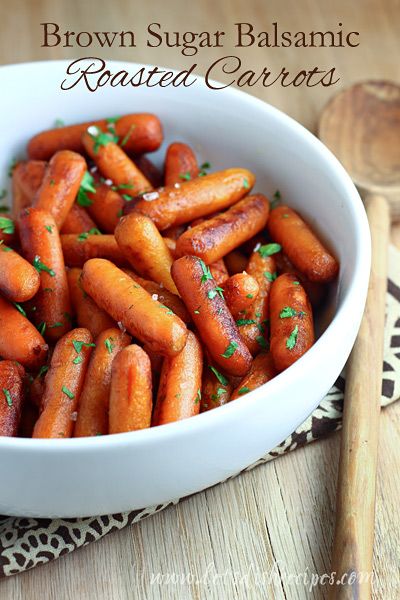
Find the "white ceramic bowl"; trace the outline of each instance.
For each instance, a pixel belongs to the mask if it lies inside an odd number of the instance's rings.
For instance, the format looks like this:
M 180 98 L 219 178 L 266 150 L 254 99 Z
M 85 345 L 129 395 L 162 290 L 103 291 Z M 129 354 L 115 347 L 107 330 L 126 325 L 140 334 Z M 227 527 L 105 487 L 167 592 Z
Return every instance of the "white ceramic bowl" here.
M 92 94 L 79 86 L 68 92 L 59 90 L 68 62 L 53 61 L 1 67 L 0 72 L 1 106 L 0 189 L 8 185 L 6 172 L 11 158 L 22 156 L 27 140 L 38 131 L 52 127 L 57 117 L 71 123 L 132 112 L 154 112 L 160 117 L 165 129 L 165 143 L 154 156 L 160 162 L 168 142 L 178 139 L 186 141 L 215 169 L 236 166 L 247 167 L 257 174 L 256 190 L 271 195 L 278 187 L 284 200 L 315 224 L 340 259 L 341 267 L 333 320 L 311 350 L 294 365 L 267 384 L 232 403 L 187 420 L 142 431 L 101 437 L 55 440 L 0 438 L 0 514 L 27 516 L 66 517 L 104 514 L 151 506 L 196 492 L 221 481 L 249 465 L 282 441 L 313 411 L 340 373 L 356 337 L 365 300 L 370 266 L 370 240 L 367 220 L 361 200 L 349 177 L 334 156 L 307 130 L 271 106 L 232 88 L 221 91 L 210 91 L 201 80 L 189 88 L 105 88 Z M 128 68 L 124 63 L 109 63 L 114 68 Z

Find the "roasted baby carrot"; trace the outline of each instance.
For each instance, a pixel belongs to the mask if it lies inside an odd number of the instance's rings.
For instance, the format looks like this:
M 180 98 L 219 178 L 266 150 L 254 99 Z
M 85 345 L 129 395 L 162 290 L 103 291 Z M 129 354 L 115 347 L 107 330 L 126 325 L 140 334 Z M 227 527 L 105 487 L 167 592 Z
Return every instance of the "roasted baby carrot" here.
M 82 391 L 80 395 L 74 432 L 74 437 L 103 435 L 108 433 L 108 418 L 111 378 L 111 369 L 114 359 L 123 348 L 129 345 L 131 338 L 116 328 L 112 328 L 103 331 L 95 340 L 96 346 L 91 355 Z M 122 402 L 126 399 L 121 397 Z
M 271 353 L 275 367 L 279 372 L 287 368 L 300 358 L 313 344 L 315 338 L 314 333 L 312 309 L 304 289 L 299 282 L 297 276 L 290 274 L 282 274 L 272 284 L 270 299 Z
M 8 436 L 12 437 L 17 435 L 21 416 L 21 412 L 24 399 L 24 368 L 13 361 L 9 360 L 4 360 L 0 362 L 0 436 Z
M 95 183 L 95 192 L 87 192 L 88 204 L 87 209 L 89 213 L 101 230 L 107 233 L 113 233 L 122 215 L 122 212 L 124 201 L 120 194 L 113 188 L 116 186 L 110 186 L 103 183 Z M 120 193 L 124 193 L 122 189 Z
M 126 151 L 139 154 L 157 150 L 161 143 L 163 138 L 161 123 L 155 115 L 138 113 L 107 119 L 62 127 L 42 132 L 34 136 L 28 144 L 28 154 L 30 158 L 49 160 L 58 150 L 71 150 L 79 153 L 83 152 L 82 136 L 89 126 L 95 126 L 106 132 L 111 132 L 119 138 L 119 142 Z
M 40 367 L 46 361 L 48 346 L 42 336 L 34 326 L 15 306 L 4 299 L 0 295 L 0 355 L 3 359 L 16 360 L 29 370 L 34 370 Z
M 318 307 L 326 296 L 328 289 L 325 284 L 310 281 L 302 274 L 296 270 L 294 266 L 283 252 L 279 252 L 274 257 L 276 262 L 277 272 L 278 274 L 289 273 L 295 274 L 304 288 L 314 308 Z
M 38 273 L 34 267 L 26 260 L 16 252 L 4 244 L 0 244 L 0 293 L 9 300 L 13 302 L 24 302 L 29 300 L 35 295 L 39 288 L 40 282 L 40 278 Z
M 234 400 L 242 396 L 266 383 L 274 377 L 277 373 L 270 353 L 261 352 L 254 359 L 249 373 L 243 378 L 232 394 L 231 400 Z
M 190 323 L 191 319 L 186 307 L 180 298 L 175 294 L 166 289 L 161 285 L 152 281 L 147 280 L 137 275 L 132 271 L 128 269 L 123 269 L 123 271 L 146 290 L 150 295 L 168 308 L 186 323 Z
M 184 419 L 198 414 L 200 410 L 201 392 L 201 383 L 203 364 L 203 354 L 201 345 L 194 333 L 189 332 L 185 346 L 177 356 L 164 359 L 155 409 L 152 422 L 153 425 L 160 425 Z
M 153 189 L 150 183 L 120 146 L 117 145 L 112 135 L 102 133 L 97 127 L 90 127 L 82 136 L 85 149 L 89 155 L 95 162 L 99 170 L 106 178 L 111 180 L 116 187 L 123 188 L 124 194 L 130 197 L 134 197 L 144 192 Z
M 265 227 L 269 212 L 269 201 L 263 196 L 259 194 L 243 199 L 226 211 L 187 230 L 177 241 L 176 252 L 178 256 L 191 255 L 199 256 L 205 263 L 209 264 L 221 258 L 252 237 Z
M 77 235 L 73 234 L 61 234 L 61 241 L 65 263 L 69 267 L 83 267 L 84 263 L 91 258 L 104 258 L 112 261 L 119 265 L 127 265 L 128 262 L 122 253 L 115 239 L 114 235 L 108 234 L 102 235 L 87 232 L 87 233 Z
M 82 207 L 75 203 L 72 207 L 70 211 L 67 215 L 63 225 L 61 229 L 61 233 L 66 234 L 78 234 L 95 230 L 97 230 L 96 224 L 83 207 Z
M 161 235 L 153 222 L 150 218 L 138 213 L 133 212 L 121 219 L 115 230 L 115 238 L 122 253 L 137 272 L 144 277 L 152 280 L 164 286 L 173 293 L 177 293 L 176 286 L 172 279 L 170 271 L 173 262 L 173 258 Z
M 165 164 L 165 186 L 172 186 L 176 183 L 182 183 L 182 181 L 194 179 L 198 176 L 199 170 L 196 157 L 192 149 L 187 144 L 179 142 L 174 142 L 168 146 L 166 153 Z
M 173 356 L 180 352 L 185 343 L 188 332 L 185 323 L 169 309 L 156 300 L 142 287 L 109 261 L 100 259 L 91 259 L 85 263 L 82 275 L 82 282 L 83 288 L 99 306 L 108 312 L 116 321 L 121 323 L 131 335 L 148 344 L 152 350 L 166 356 Z
M 253 304 L 259 293 L 259 286 L 256 279 L 252 276 L 245 272 L 242 272 L 229 277 L 223 284 L 224 295 L 226 303 L 231 313 L 234 318 L 239 318 L 239 313 L 248 309 Z
M 239 327 L 240 335 L 253 355 L 268 347 L 268 339 L 269 297 L 272 282 L 276 277 L 276 267 L 273 255 L 281 248 L 276 244 L 267 244 L 259 247 L 252 253 L 246 271 L 250 275 L 257 281 L 259 288 L 259 293 L 255 299 L 248 298 L 253 302 L 250 307 L 237 315 L 237 323 Z
M 112 366 L 111 385 L 109 407 L 109 433 L 119 433 L 138 430 L 150 427 L 152 410 L 152 383 L 150 359 L 144 350 L 138 345 L 130 345 L 119 352 L 113 362 Z
M 204 412 L 210 410 L 227 403 L 229 401 L 232 390 L 232 385 L 228 379 L 212 365 L 207 365 L 207 368 L 204 368 L 203 372 L 201 398 L 201 405 L 200 412 Z
M 255 177 L 248 169 L 234 168 L 207 175 L 203 177 L 181 183 L 179 189 L 174 186 L 147 194 L 135 205 L 134 209 L 150 217 L 155 223 L 158 229 L 163 230 L 173 226 L 188 223 L 200 217 L 206 216 L 228 207 L 240 200 L 245 195 L 249 193 L 255 182 Z M 134 208 L 127 205 L 124 209 L 129 212 Z
M 338 262 L 323 245 L 302 218 L 293 210 L 286 206 L 279 206 L 272 211 L 268 223 L 268 229 L 274 241 L 278 242 L 282 247 L 284 252 L 295 267 L 311 281 L 322 282 L 322 283 L 332 281 L 337 275 L 339 268 Z
M 216 364 L 229 374 L 241 376 L 245 375 L 251 366 L 251 355 L 240 337 L 238 329 L 226 305 L 222 291 L 216 284 L 209 269 L 200 258 L 192 256 L 186 256 L 176 260 L 173 264 L 171 272 L 179 292 L 198 330 L 202 340 Z
M 83 289 L 80 280 L 82 270 L 78 268 L 72 268 L 67 271 L 67 276 L 71 300 L 78 326 L 89 330 L 95 340 L 101 332 L 107 329 L 115 327 L 115 322 L 108 313 L 101 309 L 87 293 Z
M 14 218 L 17 218 L 21 210 L 29 206 L 33 203 L 36 194 L 42 183 L 46 168 L 46 163 L 42 161 L 31 160 L 18 163 L 13 170 L 12 175 L 12 191 L 13 197 L 12 210 Z
M 21 214 L 19 223 L 21 243 L 25 257 L 33 264 L 40 276 L 40 288 L 35 299 L 36 309 L 34 315 L 35 322 L 45 334 L 46 338 L 52 341 L 59 340 L 71 327 L 71 308 L 68 285 L 60 239 L 55 220 L 51 214 L 37 208 L 27 208 Z
M 85 377 L 92 349 L 94 345 L 90 332 L 83 328 L 78 328 L 71 331 L 58 341 L 51 359 L 50 367 L 45 377 L 44 392 L 42 402 L 42 410 L 33 432 L 32 438 L 68 438 L 72 436 L 74 424 L 74 419 Z
M 61 228 L 74 202 L 86 170 L 86 163 L 81 155 L 65 150 L 56 153 L 51 159 L 46 169 L 42 183 L 35 196 L 34 205 L 38 208 L 50 212 L 54 218 L 58 228 Z

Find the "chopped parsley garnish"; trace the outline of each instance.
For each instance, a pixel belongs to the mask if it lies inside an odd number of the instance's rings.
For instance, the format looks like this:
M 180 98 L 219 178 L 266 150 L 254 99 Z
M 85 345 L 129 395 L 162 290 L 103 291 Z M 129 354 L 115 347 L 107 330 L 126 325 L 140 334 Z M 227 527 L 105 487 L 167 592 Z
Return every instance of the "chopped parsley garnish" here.
M 213 373 L 217 379 L 222 385 L 227 386 L 229 383 L 228 379 L 214 367 L 213 366 L 209 366 L 210 369 Z
M 0 229 L 6 234 L 13 234 L 15 231 L 15 227 L 14 223 L 11 218 L 5 217 L 0 217 Z
M 62 119 L 58 118 L 55 121 L 55 128 L 59 128 L 65 126 L 65 122 Z
M 50 325 L 48 325 L 48 328 L 55 328 L 62 327 L 64 324 L 61 322 L 55 322 L 54 324 Z
M 266 350 L 268 349 L 268 345 L 263 335 L 259 335 L 261 336 L 257 336 L 256 340 L 260 347 Z
M 55 271 L 50 268 L 43 263 L 41 262 L 40 258 L 37 254 L 34 258 L 33 263 L 34 268 L 40 273 L 42 271 L 47 273 L 52 277 L 56 276 L 55 275 Z
M 87 171 L 86 171 L 82 179 L 81 183 L 76 200 L 78 204 L 83 207 L 92 205 L 93 201 L 88 197 L 87 193 L 96 193 L 96 189 L 94 185 L 94 179 L 92 175 Z
M 97 154 L 101 146 L 105 146 L 111 143 L 118 143 L 119 139 L 116 135 L 110 132 L 105 133 L 95 126 L 90 126 L 87 130 L 89 136 L 93 139 L 94 143 L 93 150 L 94 154 Z
M 231 341 L 224 352 L 221 356 L 227 359 L 231 357 L 235 352 L 238 346 L 238 343 L 234 341 Z
M 271 243 L 263 245 L 259 247 L 257 251 L 260 255 L 260 256 L 264 258 L 272 255 L 277 253 L 281 251 L 281 245 L 276 243 Z
M 188 181 L 191 180 L 191 176 L 190 172 L 184 172 L 186 173 L 179 174 L 179 177 L 184 180 Z
M 220 397 L 227 391 L 226 388 L 220 387 L 217 388 L 216 394 L 212 394 L 210 398 L 214 401 L 212 402 L 217 402 Z
M 27 315 L 25 311 L 20 304 L 16 303 L 14 303 L 14 305 L 21 314 L 26 317 Z
M 104 342 L 106 348 L 109 354 L 112 354 L 114 348 L 113 339 L 112 337 L 108 337 Z
M 3 392 L 8 406 L 10 407 L 13 405 L 13 401 L 12 400 L 11 395 L 8 389 L 4 388 L 2 388 L 2 390 Z
M 224 297 L 223 294 L 224 290 L 220 287 L 217 286 L 217 287 L 212 290 L 209 290 L 207 293 L 208 298 L 212 300 L 213 299 L 219 294 L 222 298 Z
M 46 330 L 46 322 L 42 321 L 37 327 L 37 329 L 42 336 L 43 336 Z
M 295 281 L 294 280 L 293 285 L 300 285 L 300 282 L 299 281 Z
M 122 140 L 120 145 L 122 146 L 120 147 L 124 147 L 128 141 L 132 133 L 136 126 L 135 124 L 131 124 L 131 125 L 127 133 Z M 117 140 L 118 142 L 118 137 Z M 117 143 L 116 141 L 115 143 Z
M 52 226 L 48 225 L 46 225 L 45 228 L 49 233 L 52 233 L 53 231 Z
M 125 189 L 132 189 L 134 188 L 133 184 L 121 184 L 119 185 L 112 185 L 111 188 L 113 191 L 117 191 Z
M 250 293 L 246 295 L 247 298 L 252 299 L 253 298 L 253 294 Z
M 50 186 L 54 186 L 55 185 L 55 181 L 56 180 L 52 179 L 50 181 Z
M 264 272 L 264 275 L 268 281 L 272 283 L 277 278 L 277 274 L 276 272 L 272 273 L 268 271 Z
M 71 399 L 75 398 L 74 397 L 74 394 L 65 386 L 62 387 L 62 392 L 66 395 Z
M 73 340 L 72 344 L 76 352 L 79 354 L 81 353 L 83 347 L 95 347 L 95 344 L 93 343 L 88 343 L 81 341 Z
M 280 320 L 281 319 L 293 317 L 297 315 L 297 311 L 291 307 L 289 306 L 285 306 L 281 311 L 279 315 Z
M 249 189 L 250 187 L 249 183 L 247 179 L 248 178 L 244 178 L 243 182 L 243 186 L 245 189 Z
M 274 209 L 280 203 L 281 199 L 281 194 L 279 190 L 276 190 L 274 194 L 273 195 L 274 200 L 271 203 L 271 209 Z
M 247 393 L 251 391 L 249 387 L 245 386 L 241 388 L 240 388 L 238 392 L 239 395 L 242 395 Z
M 240 319 L 236 321 L 236 325 L 240 327 L 241 326 L 256 324 L 256 321 L 252 319 Z
M 286 342 L 286 347 L 290 350 L 292 350 L 295 346 L 297 342 L 298 330 L 298 326 L 296 325 L 295 327 L 288 338 Z
M 198 404 L 201 400 L 201 392 L 200 387 L 197 391 L 195 402 L 195 404 Z
M 116 117 L 111 117 L 106 119 L 107 127 L 108 129 L 114 133 L 115 133 L 115 126 L 118 121 L 121 118 L 118 116 Z
M 168 315 L 173 315 L 174 313 L 169 307 L 161 303 L 160 302 L 160 306 L 165 309 L 166 309 L 167 312 L 165 313 Z
M 90 235 L 101 235 L 101 233 L 99 229 L 97 228 L 93 228 L 88 231 L 89 232 L 84 232 L 80 234 L 79 234 L 77 238 L 79 242 L 81 242 L 85 241 L 88 237 Z
M 125 201 L 129 202 L 133 200 L 133 197 L 128 194 L 122 194 L 121 196 Z
M 208 266 L 206 266 L 203 260 L 199 259 L 199 262 L 201 266 L 203 273 L 202 277 L 201 278 L 201 283 L 203 283 L 208 280 L 213 280 L 213 277 L 210 270 Z
M 207 170 L 211 168 L 211 166 L 209 162 L 205 162 L 200 166 L 199 177 L 201 177 L 207 175 Z
M 41 367 L 38 373 L 38 377 L 41 377 L 46 374 L 49 369 L 49 366 L 45 365 Z
M 80 354 L 72 361 L 74 365 L 75 364 L 79 364 L 83 362 L 83 358 L 81 354 Z

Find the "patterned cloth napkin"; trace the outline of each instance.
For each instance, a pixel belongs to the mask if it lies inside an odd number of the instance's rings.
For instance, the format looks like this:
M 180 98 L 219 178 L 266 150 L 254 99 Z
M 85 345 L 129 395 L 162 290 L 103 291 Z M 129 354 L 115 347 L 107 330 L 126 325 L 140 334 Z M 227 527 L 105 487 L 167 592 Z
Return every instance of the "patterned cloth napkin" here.
M 180 501 L 177 499 L 161 505 L 131 511 L 126 513 L 84 518 L 56 519 L 42 519 L 7 517 L 0 517 L 0 577 L 16 574 L 55 559 L 76 549 L 98 540 L 110 532 L 121 529 L 154 514 Z M 385 346 L 381 402 L 384 407 L 400 398 L 400 252 L 392 246 L 389 249 L 389 272 L 386 311 Z M 247 471 L 259 465 L 327 435 L 341 427 L 343 395 L 345 384 L 345 378 L 343 373 L 318 407 L 291 435 L 276 448 L 245 469 Z

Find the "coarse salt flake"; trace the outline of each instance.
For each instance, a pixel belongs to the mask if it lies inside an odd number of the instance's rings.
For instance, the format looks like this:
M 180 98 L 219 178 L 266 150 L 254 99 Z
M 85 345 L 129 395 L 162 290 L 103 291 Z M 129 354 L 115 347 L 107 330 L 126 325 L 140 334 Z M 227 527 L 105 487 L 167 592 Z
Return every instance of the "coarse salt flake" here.
M 142 198 L 146 201 L 153 201 L 159 198 L 159 193 L 155 191 L 156 192 L 151 192 L 143 194 Z
M 152 299 L 157 301 L 159 296 L 157 296 L 159 295 L 155 293 L 153 294 L 152 295 Z

